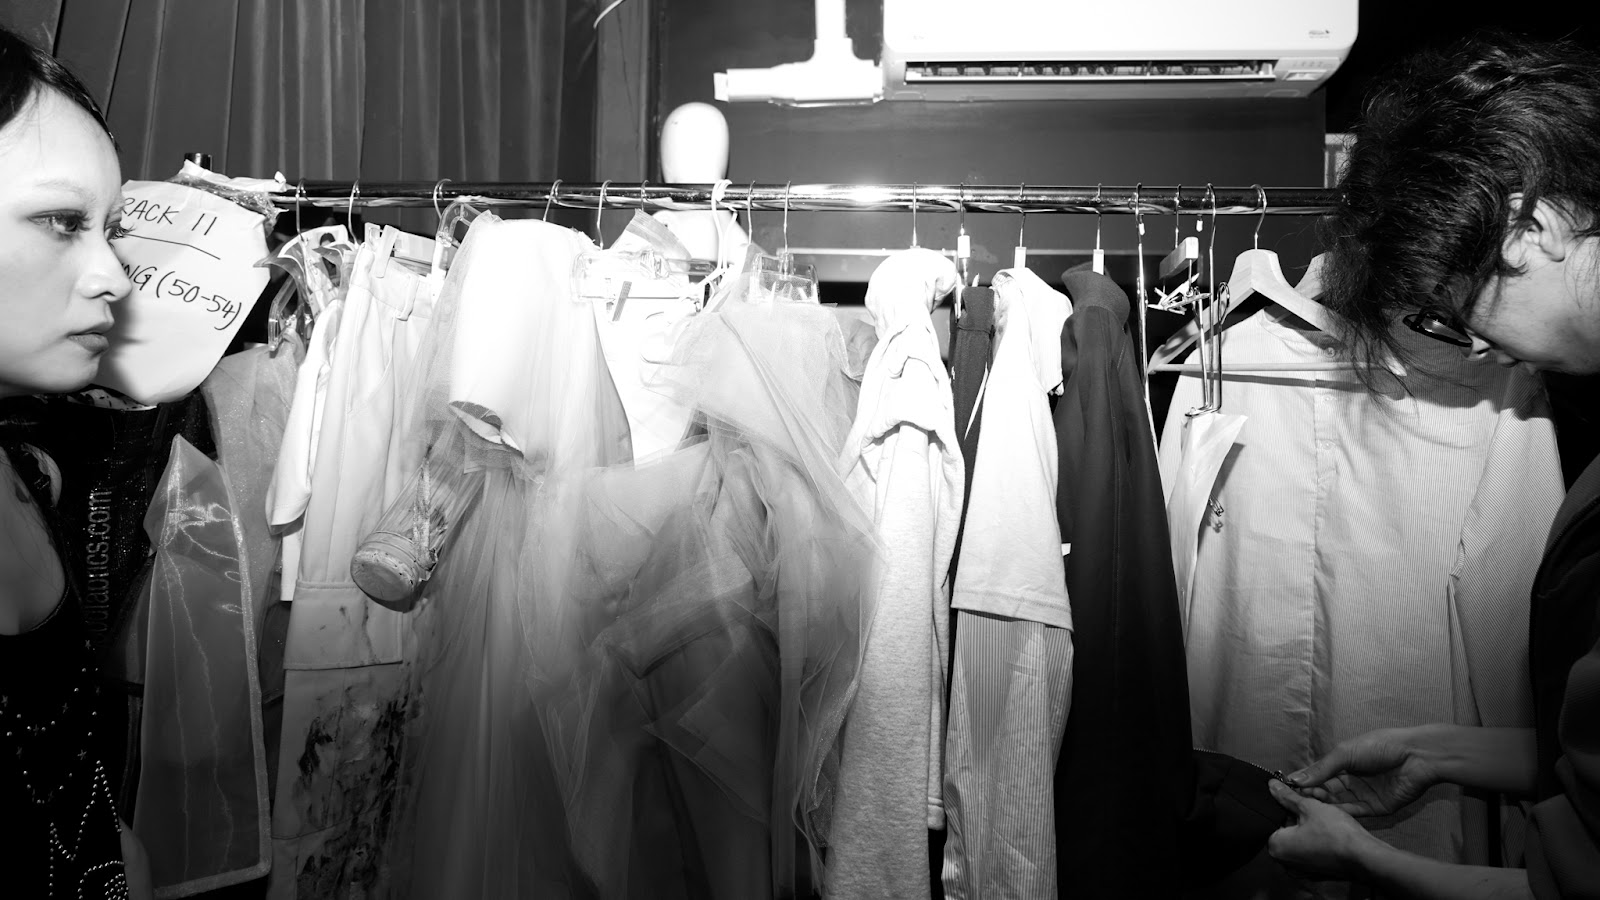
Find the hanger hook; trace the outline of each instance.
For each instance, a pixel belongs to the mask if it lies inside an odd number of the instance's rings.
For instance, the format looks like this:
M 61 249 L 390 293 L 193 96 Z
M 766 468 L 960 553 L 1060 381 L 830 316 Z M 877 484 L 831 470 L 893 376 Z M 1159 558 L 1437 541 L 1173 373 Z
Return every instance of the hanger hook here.
M 913 181 L 911 197 L 912 229 L 911 247 L 915 247 L 919 246 L 918 241 L 917 216 L 918 210 L 918 184 Z
M 552 185 L 547 194 L 547 199 L 542 219 L 547 222 L 552 202 L 557 196 L 562 179 L 558 178 Z
M 1025 234 L 1026 213 L 1025 202 L 1025 192 L 1026 188 L 1025 183 L 1019 183 L 1018 202 L 1020 216 L 1019 227 L 1019 234 L 1017 245 L 1020 247 L 1026 246 L 1024 238 Z
M 958 234 L 966 234 L 965 223 L 965 215 L 966 211 L 965 198 L 965 183 L 961 182 L 958 187 Z
M 647 202 L 647 195 L 646 191 L 647 181 L 641 179 L 640 186 L 640 206 L 639 208 L 642 213 L 645 210 Z
M 440 193 L 443 185 L 452 180 L 448 178 L 443 178 L 435 186 L 432 193 L 433 204 L 437 217 L 442 218 L 443 216 L 440 206 Z
M 1101 206 L 1102 202 L 1103 184 L 1097 183 L 1097 190 L 1093 201 L 1096 218 L 1096 223 L 1095 250 L 1102 250 L 1102 228 L 1103 216 Z
M 1180 182 L 1175 188 L 1173 212 L 1174 214 L 1174 247 L 1176 248 L 1181 240 L 1181 198 L 1182 186 Z
M 754 186 L 756 182 L 752 180 L 748 185 L 746 198 L 747 230 L 749 238 L 753 241 L 755 232 L 753 218 L 754 190 Z
M 295 198 L 295 218 L 296 234 L 303 234 L 303 227 L 301 217 L 302 202 L 305 198 L 304 178 L 302 176 L 297 183 Z
M 789 251 L 789 225 L 790 197 L 792 189 L 792 181 L 786 183 L 783 200 L 783 223 L 782 228 L 783 250 L 784 255 L 787 255 Z
M 1252 186 L 1257 192 L 1260 204 L 1260 209 L 1254 235 L 1254 247 L 1259 250 L 1259 234 L 1267 209 L 1267 200 L 1265 190 L 1258 183 Z
M 606 193 L 611 180 L 607 180 L 602 183 L 599 193 L 599 197 L 596 210 L 596 242 L 603 247 L 602 218 L 606 200 Z
M 353 183 L 347 206 L 347 218 L 352 237 L 354 233 L 354 223 L 353 210 L 356 199 L 359 195 L 359 179 L 357 178 Z

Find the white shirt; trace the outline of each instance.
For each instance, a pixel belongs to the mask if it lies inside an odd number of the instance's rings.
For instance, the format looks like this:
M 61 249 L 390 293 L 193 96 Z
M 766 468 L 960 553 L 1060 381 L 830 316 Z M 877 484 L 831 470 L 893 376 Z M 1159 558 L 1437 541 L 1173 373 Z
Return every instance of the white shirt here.
M 1510 726 L 1528 723 L 1531 714 L 1526 662 L 1529 589 L 1563 488 L 1554 433 L 1540 388 L 1525 372 L 1467 361 L 1453 348 L 1404 331 L 1401 337 L 1449 380 L 1402 372 L 1409 396 L 1389 377 L 1384 399 L 1373 398 L 1352 372 L 1232 374 L 1223 384 L 1223 411 L 1248 417 L 1210 495 L 1212 508 L 1201 523 L 1193 585 L 1186 604 L 1186 642 L 1195 743 L 1273 769 L 1293 770 L 1329 751 L 1337 742 L 1375 728 L 1437 722 Z M 1223 364 L 1319 362 L 1338 356 L 1330 337 L 1290 326 L 1295 320 L 1270 307 L 1223 334 Z M 1406 849 L 1446 858 L 1459 851 L 1460 817 L 1449 799 L 1377 832 Z M 1183 376 L 1174 395 L 1161 448 L 1161 465 L 1169 480 L 1179 463 L 1182 421 L 1200 399 L 1199 378 Z
M 1048 394 L 1062 385 L 1061 332 L 1072 308 L 1069 299 L 1026 268 L 1000 271 L 994 279 L 996 336 L 993 362 L 983 392 L 983 417 L 952 607 L 1064 628 L 1072 628 L 1056 503 L 1059 459 Z

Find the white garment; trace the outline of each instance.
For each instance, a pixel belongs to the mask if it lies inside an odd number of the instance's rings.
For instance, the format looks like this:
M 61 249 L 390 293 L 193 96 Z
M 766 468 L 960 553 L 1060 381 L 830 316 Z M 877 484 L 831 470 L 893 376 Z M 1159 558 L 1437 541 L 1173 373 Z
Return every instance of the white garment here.
M 670 358 L 679 323 L 695 313 L 699 288 L 691 283 L 686 272 L 648 272 L 626 254 L 651 253 L 663 260 L 688 259 L 688 252 L 658 221 L 638 212 L 627 229 L 608 251 L 592 251 L 581 258 L 576 288 L 581 298 L 590 304 L 607 368 L 627 416 L 633 459 L 640 460 L 677 447 L 687 434 L 693 411 L 670 398 L 660 386 L 662 368 Z
M 1071 618 L 1056 507 L 1059 459 L 1048 394 L 1062 386 L 1061 336 L 1071 302 L 1027 269 L 1004 270 L 995 277 L 995 342 L 993 360 L 983 392 L 982 416 L 952 606 L 958 608 L 956 665 L 952 680 L 945 781 L 948 827 L 941 878 L 947 898 L 1029 898 L 1057 896 L 1053 774 L 1071 701 Z
M 873 272 L 865 303 L 874 318 L 878 341 L 867 363 L 853 426 L 844 446 L 841 467 L 852 492 L 871 513 L 883 550 L 870 626 L 859 671 L 859 689 L 846 717 L 826 879 L 828 897 L 928 897 L 927 829 L 944 827 L 942 792 L 943 711 L 948 653 L 948 573 L 960 516 L 965 470 L 954 428 L 952 391 L 928 312 L 957 285 L 958 273 L 950 260 L 930 250 L 914 248 L 891 255 Z
M 331 869 L 359 867 L 354 858 L 381 845 L 386 793 L 394 789 L 382 776 L 398 754 L 409 628 L 403 614 L 372 603 L 350 579 L 351 556 L 420 463 L 420 447 L 400 440 L 411 431 L 401 390 L 429 321 L 436 286 L 424 275 L 393 259 L 382 265 L 374 248 L 380 238 L 378 226 L 370 226 L 336 319 L 319 315 L 310 354 L 304 361 L 269 502 L 269 513 L 280 527 L 298 510 L 299 558 L 293 569 L 286 553 L 284 583 L 294 582 L 284 658 L 285 694 L 273 828 L 275 847 L 271 897 L 294 897 L 297 877 L 309 866 L 325 873 L 316 880 L 336 893 L 345 882 L 325 875 Z
M 1071 626 L 1056 505 L 1058 460 L 1055 429 L 1046 395 L 1062 386 L 1061 330 L 1071 311 L 1070 300 L 1026 268 L 998 272 L 993 282 L 996 297 L 994 358 L 983 394 L 983 418 L 952 607 L 1065 628 Z
M 1554 432 L 1540 387 L 1527 373 L 1464 361 L 1454 349 L 1401 330 L 1401 336 L 1443 380 L 1400 372 L 1409 395 L 1385 375 L 1383 399 L 1372 397 L 1351 371 L 1230 375 L 1223 389 L 1224 411 L 1249 415 L 1211 495 L 1211 511 L 1200 527 L 1194 585 L 1187 607 L 1186 642 L 1195 743 L 1273 769 L 1293 770 L 1328 752 L 1337 742 L 1375 728 L 1436 722 L 1512 726 L 1531 722 L 1526 653 L 1529 592 L 1548 529 L 1563 492 Z M 1439 860 L 1462 860 L 1477 839 L 1455 789 L 1442 789 L 1400 818 L 1366 823 L 1389 843 Z M 1295 329 L 1287 314 L 1268 308 L 1223 333 L 1223 363 L 1319 362 L 1338 355 L 1331 337 Z M 1160 454 L 1164 474 L 1178 466 L 1184 412 L 1199 402 L 1199 379 L 1185 375 L 1175 391 Z

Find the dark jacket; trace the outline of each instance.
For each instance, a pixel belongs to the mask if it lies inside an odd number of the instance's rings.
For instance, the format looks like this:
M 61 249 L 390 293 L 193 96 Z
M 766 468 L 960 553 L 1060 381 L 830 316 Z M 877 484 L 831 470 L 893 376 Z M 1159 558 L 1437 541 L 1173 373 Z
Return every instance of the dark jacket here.
M 1268 772 L 1229 757 L 1192 750 L 1186 664 L 1159 469 L 1134 344 L 1128 333 L 1129 300 L 1118 285 L 1083 266 L 1065 273 L 1062 280 L 1075 308 L 1061 335 L 1065 390 L 1055 409 L 1059 459 L 1058 515 L 1063 542 L 1071 544 L 1065 570 L 1074 627 L 1073 702 L 1057 764 L 1054 789 L 1059 840 L 1058 881 L 1076 897 L 1169 897 L 1214 882 L 1254 856 L 1286 816 L 1267 791 Z
M 1534 587 L 1531 604 L 1530 651 L 1538 758 L 1537 802 L 1530 818 L 1526 855 L 1530 881 L 1538 898 L 1600 898 L 1600 459 L 1591 464 L 1573 486 L 1559 512 Z

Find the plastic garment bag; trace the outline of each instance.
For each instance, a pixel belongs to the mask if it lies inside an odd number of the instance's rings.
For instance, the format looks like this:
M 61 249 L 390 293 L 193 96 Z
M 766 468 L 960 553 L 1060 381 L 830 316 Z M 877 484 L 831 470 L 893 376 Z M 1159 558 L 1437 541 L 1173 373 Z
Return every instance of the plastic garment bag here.
M 267 789 L 257 673 L 252 591 L 230 493 L 221 468 L 179 436 L 144 524 L 155 551 L 148 595 L 148 627 L 140 774 L 134 829 L 148 851 L 158 896 L 184 896 L 260 877 L 267 872 L 270 855 Z

